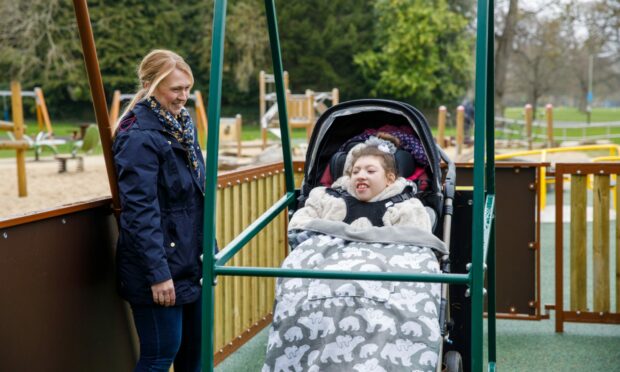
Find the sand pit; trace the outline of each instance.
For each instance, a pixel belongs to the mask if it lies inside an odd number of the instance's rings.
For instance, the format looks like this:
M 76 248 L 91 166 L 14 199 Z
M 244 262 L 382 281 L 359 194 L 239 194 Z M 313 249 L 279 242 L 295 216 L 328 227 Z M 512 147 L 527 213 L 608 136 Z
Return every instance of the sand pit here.
M 37 161 L 29 157 L 26 162 L 27 184 L 28 197 L 18 197 L 17 175 L 15 158 L 8 158 L 0 159 L 0 177 L 3 186 L 0 190 L 0 220 L 50 209 L 79 202 L 83 202 L 111 195 L 103 156 L 84 156 L 84 172 L 77 172 L 77 162 L 71 161 L 67 164 L 68 171 L 64 173 L 58 173 L 59 163 L 52 157 L 44 157 Z M 244 148 L 244 157 L 237 158 L 221 152 L 219 162 L 220 172 L 251 166 L 281 161 L 281 148 L 276 145 L 261 151 L 260 147 L 252 149 Z M 296 160 L 301 160 L 305 154 L 301 154 Z
M 76 172 L 77 163 L 72 161 L 68 165 L 68 172 L 58 174 L 58 162 L 50 157 L 43 158 L 39 161 L 30 158 L 26 160 L 27 183 L 28 197 L 17 197 L 18 193 L 16 163 L 14 158 L 0 159 L 0 177 L 3 186 L 0 191 L 0 219 L 5 219 L 16 216 L 53 208 L 69 204 L 91 200 L 95 198 L 110 196 L 110 191 L 103 156 L 85 156 L 84 161 L 84 172 Z

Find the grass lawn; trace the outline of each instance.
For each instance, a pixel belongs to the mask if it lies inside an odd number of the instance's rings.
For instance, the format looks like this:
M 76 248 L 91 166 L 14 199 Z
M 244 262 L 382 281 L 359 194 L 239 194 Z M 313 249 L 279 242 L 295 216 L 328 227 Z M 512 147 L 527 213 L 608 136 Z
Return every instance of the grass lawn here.
M 56 138 L 66 139 L 68 144 L 57 146 L 58 153 L 70 153 L 72 146 L 72 137 L 75 132 L 79 133 L 82 122 L 53 122 L 53 128 Z M 581 129 L 560 129 L 556 128 L 553 135 L 558 137 L 566 136 L 580 139 L 584 136 L 604 135 L 608 134 L 607 128 L 593 128 Z M 554 109 L 554 121 L 585 122 L 586 118 L 585 114 L 572 107 L 559 107 Z M 592 122 L 620 121 L 620 108 L 594 108 L 592 112 Z M 243 124 L 242 137 L 244 141 L 261 139 L 261 130 L 256 123 L 248 124 L 247 122 Z M 506 118 L 523 119 L 524 115 L 522 107 L 512 107 L 506 109 Z M 39 131 L 38 126 L 35 121 L 27 121 L 27 127 L 26 134 L 33 139 Z M 305 139 L 305 129 L 292 129 L 292 140 L 296 141 Z M 0 158 L 9 158 L 15 156 L 15 150 L 0 150 Z M 534 134 L 538 134 L 543 139 L 546 135 L 546 127 L 534 127 Z M 446 131 L 446 136 L 455 136 L 455 130 L 454 126 L 447 126 Z M 537 110 L 539 120 L 544 121 L 544 106 Z M 620 135 L 620 127 L 611 128 L 610 133 Z M 49 149 L 43 149 L 43 157 L 52 153 Z M 34 150 L 28 150 L 27 157 L 34 157 Z M 4 133 L 0 131 L 0 139 L 8 139 Z M 502 134 L 496 130 L 496 138 L 501 138 Z M 278 139 L 270 133 L 268 137 L 272 140 Z M 620 138 L 615 138 L 614 143 L 620 143 Z M 101 148 L 97 148 L 94 153 L 101 153 Z M 436 134 L 436 128 L 432 126 L 433 134 Z M 514 126 L 514 129 L 523 128 L 519 126 Z
M 558 107 L 553 109 L 554 120 L 558 121 L 573 122 L 581 122 L 585 123 L 587 119 L 586 113 L 580 111 L 576 108 L 570 107 Z M 591 115 L 591 122 L 599 122 L 620 121 L 620 108 L 593 108 Z M 507 118 L 524 119 L 524 109 L 521 107 L 512 107 L 506 109 L 505 115 Z M 538 107 L 536 117 L 540 120 L 545 120 L 545 107 Z
M 52 124 L 55 138 L 67 140 L 67 144 L 56 146 L 58 153 L 66 154 L 71 152 L 73 145 L 72 138 L 75 132 L 80 133 L 80 125 L 85 124 L 82 122 L 55 122 Z M 244 125 L 242 129 L 242 141 L 256 140 L 261 138 L 261 131 L 258 125 Z M 26 121 L 26 134 L 34 139 L 39 131 L 37 123 L 33 121 Z M 292 129 L 292 140 L 302 140 L 306 138 L 306 133 L 305 129 Z M 15 150 L 0 150 L 0 158 L 8 158 L 15 157 Z M 44 148 L 41 156 L 47 156 L 54 153 L 48 148 Z M 26 155 L 29 158 L 34 158 L 34 149 L 29 149 Z M 0 140 L 9 140 L 5 132 L 0 132 Z M 268 139 L 276 141 L 277 137 L 269 132 Z M 99 147 L 95 149 L 94 154 L 101 154 L 103 150 Z
M 579 140 L 590 137 L 597 136 L 600 138 L 610 135 L 620 136 L 620 125 L 613 127 L 554 128 L 554 140 L 559 141 L 564 139 Z M 553 109 L 553 119 L 557 122 L 571 122 L 586 123 L 587 119 L 586 114 L 575 108 L 569 107 L 558 107 Z M 591 116 L 591 123 L 617 122 L 620 121 L 620 108 L 593 108 Z M 508 118 L 524 120 L 524 108 L 514 107 L 506 110 L 505 116 Z M 533 128 L 533 134 L 538 137 L 538 141 L 546 140 L 546 126 Z M 545 123 L 545 107 L 537 109 L 537 120 Z M 522 125 L 507 125 L 514 130 L 524 130 Z M 499 129 L 496 133 L 496 138 L 506 138 Z M 616 143 L 620 143 L 620 138 L 609 138 Z M 517 135 L 513 134 L 507 138 L 517 139 Z

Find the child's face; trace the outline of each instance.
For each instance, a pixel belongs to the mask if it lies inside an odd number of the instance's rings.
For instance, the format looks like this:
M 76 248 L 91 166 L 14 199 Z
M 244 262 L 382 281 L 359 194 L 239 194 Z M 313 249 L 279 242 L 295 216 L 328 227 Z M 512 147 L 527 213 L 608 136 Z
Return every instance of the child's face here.
M 386 173 L 380 158 L 376 156 L 362 156 L 353 165 L 351 177 L 351 181 L 355 191 L 355 196 L 362 201 L 368 201 L 370 200 L 381 192 L 388 186 L 394 182 L 396 177 L 393 173 Z

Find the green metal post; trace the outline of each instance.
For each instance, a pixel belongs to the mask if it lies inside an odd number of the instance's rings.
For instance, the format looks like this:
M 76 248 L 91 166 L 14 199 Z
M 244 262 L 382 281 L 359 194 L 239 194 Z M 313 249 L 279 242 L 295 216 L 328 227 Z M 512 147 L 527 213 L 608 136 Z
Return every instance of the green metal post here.
M 487 151 L 486 153 L 487 167 L 486 171 L 487 193 L 495 196 L 495 161 L 494 157 L 495 149 L 494 127 L 495 123 L 494 118 L 495 114 L 494 97 L 494 74 L 489 72 L 494 72 L 494 23 L 492 17 L 488 23 L 487 38 L 487 99 L 486 103 L 487 115 L 486 140 Z M 489 371 L 495 371 L 497 358 L 496 353 L 496 300 L 495 296 L 496 292 L 496 275 L 495 214 L 495 207 L 492 211 L 491 233 L 488 242 L 488 255 L 486 259 L 488 269 L 487 276 L 488 289 L 487 308 L 488 336 L 488 361 Z M 490 0 L 489 4 L 488 15 L 494 15 L 494 1 Z
M 226 0 L 216 0 L 214 4 L 211 58 L 211 70 L 209 86 L 208 113 L 208 125 L 205 192 L 204 205 L 203 279 L 202 294 L 203 315 L 202 322 L 202 371 L 208 372 L 213 371 L 214 363 L 214 291 L 215 279 L 214 262 L 215 220 L 218 162 L 219 129 L 220 115 L 225 26 L 226 8 Z
M 485 138 L 487 119 L 488 80 L 489 72 L 487 63 L 488 59 L 488 45 L 489 4 L 490 0 L 479 0 L 478 5 L 476 57 L 475 110 L 474 184 L 474 201 L 472 219 L 472 282 L 470 290 L 471 296 L 471 371 L 481 371 L 483 363 L 483 282 L 484 275 L 483 266 L 483 240 L 485 193 L 485 147 L 486 143 Z
M 287 193 L 294 192 L 295 187 L 294 183 L 292 159 L 290 141 L 286 100 L 286 94 L 284 85 L 282 61 L 276 13 L 274 0 L 265 0 L 266 13 L 268 26 L 268 30 L 272 55 L 272 61 L 273 65 L 279 117 L 281 136 L 281 140 L 285 170 L 285 180 Z

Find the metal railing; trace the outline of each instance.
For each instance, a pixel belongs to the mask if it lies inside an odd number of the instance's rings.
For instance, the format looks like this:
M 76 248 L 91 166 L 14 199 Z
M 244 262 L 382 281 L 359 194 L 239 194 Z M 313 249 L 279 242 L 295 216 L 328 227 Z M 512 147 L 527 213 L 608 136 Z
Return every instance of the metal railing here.
M 215 277 L 226 275 L 285 276 L 347 279 L 425 281 L 465 284 L 470 286 L 472 306 L 471 316 L 472 330 L 471 339 L 472 359 L 472 371 L 482 370 L 483 302 L 484 261 L 488 261 L 489 271 L 489 370 L 495 370 L 495 343 L 494 222 L 494 198 L 495 188 L 493 159 L 492 155 L 494 151 L 492 125 L 493 100 L 492 96 L 493 78 L 493 54 L 488 51 L 493 49 L 493 1 L 478 2 L 478 31 L 476 61 L 477 68 L 476 83 L 476 111 L 482 113 L 476 117 L 476 138 L 482 140 L 475 143 L 474 184 L 473 245 L 472 264 L 469 274 L 434 274 L 356 273 L 278 269 L 274 268 L 236 267 L 222 266 L 268 223 L 283 210 L 294 202 L 294 184 L 284 81 L 274 0 L 265 0 L 268 28 L 273 60 L 279 119 L 282 130 L 282 145 L 285 169 L 286 194 L 274 205 L 230 243 L 217 256 L 212 255 L 217 220 L 213 207 L 216 198 L 218 127 L 220 117 L 226 6 L 226 0 L 216 0 L 214 6 L 211 71 L 209 94 L 209 128 L 206 149 L 208 149 L 207 160 L 204 230 L 204 257 L 203 276 L 205 280 L 203 288 L 203 308 L 206 312 L 203 322 L 202 338 L 203 342 L 202 358 L 204 371 L 213 371 L 213 336 Z

